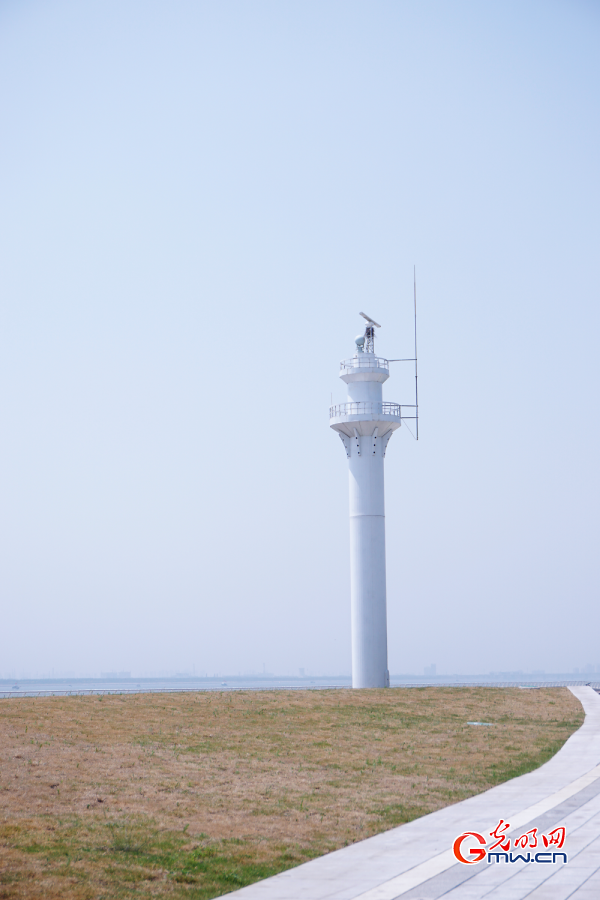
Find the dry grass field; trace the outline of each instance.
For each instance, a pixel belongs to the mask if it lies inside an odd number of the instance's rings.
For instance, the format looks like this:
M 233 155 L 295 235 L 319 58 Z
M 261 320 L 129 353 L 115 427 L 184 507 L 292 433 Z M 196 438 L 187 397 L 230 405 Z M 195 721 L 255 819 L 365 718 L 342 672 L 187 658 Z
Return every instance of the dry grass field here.
M 84 900 L 106 898 L 168 898 L 194 900 L 215 897 L 299 863 L 460 800 L 540 765 L 554 754 L 583 720 L 582 707 L 566 689 L 427 688 L 372 691 L 286 691 L 20 699 L 0 700 L 0 899 Z M 469 721 L 491 722 L 491 727 L 472 726 Z

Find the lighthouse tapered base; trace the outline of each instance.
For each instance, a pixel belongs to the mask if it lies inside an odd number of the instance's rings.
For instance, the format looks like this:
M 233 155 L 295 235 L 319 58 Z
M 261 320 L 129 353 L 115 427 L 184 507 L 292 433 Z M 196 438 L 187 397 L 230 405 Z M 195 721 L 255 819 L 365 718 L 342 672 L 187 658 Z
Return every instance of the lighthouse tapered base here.
M 385 519 L 383 515 L 351 515 L 350 522 L 352 666 L 352 688 L 380 688 L 389 686 L 387 654 L 386 576 L 385 557 Z

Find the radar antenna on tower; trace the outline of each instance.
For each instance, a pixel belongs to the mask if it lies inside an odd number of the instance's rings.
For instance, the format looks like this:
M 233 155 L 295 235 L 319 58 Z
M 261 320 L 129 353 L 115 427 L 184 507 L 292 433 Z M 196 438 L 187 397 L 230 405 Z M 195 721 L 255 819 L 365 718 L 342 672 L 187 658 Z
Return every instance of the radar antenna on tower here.
M 375 327 L 380 328 L 381 326 L 363 312 L 359 314 L 368 322 L 365 331 L 365 344 L 364 351 L 368 353 L 374 353 L 374 340 L 375 334 L 374 329 Z

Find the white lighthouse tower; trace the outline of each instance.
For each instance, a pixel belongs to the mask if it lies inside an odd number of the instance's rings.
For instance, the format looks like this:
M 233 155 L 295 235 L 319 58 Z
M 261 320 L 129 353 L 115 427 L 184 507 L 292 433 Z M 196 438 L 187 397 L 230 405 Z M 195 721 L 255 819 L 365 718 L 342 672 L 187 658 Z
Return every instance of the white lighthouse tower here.
M 382 386 L 389 376 L 389 361 L 376 356 L 374 350 L 374 332 L 380 326 L 362 312 L 367 322 L 365 333 L 356 338 L 356 351 L 354 357 L 341 362 L 340 378 L 348 385 L 348 402 L 330 408 L 330 425 L 342 439 L 349 462 L 351 589 L 352 688 L 379 688 L 388 686 L 385 536 L 384 483 L 384 459 L 388 443 L 394 431 L 401 426 L 402 412 L 400 404 L 382 401 Z

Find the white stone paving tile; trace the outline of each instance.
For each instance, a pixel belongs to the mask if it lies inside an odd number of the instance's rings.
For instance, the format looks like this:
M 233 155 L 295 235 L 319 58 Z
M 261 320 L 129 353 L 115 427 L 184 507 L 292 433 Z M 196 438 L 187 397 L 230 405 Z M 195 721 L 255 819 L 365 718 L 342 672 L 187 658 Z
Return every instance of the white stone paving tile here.
M 566 866 L 532 892 L 527 895 L 527 900 L 567 900 L 583 883 L 593 872 L 592 868 L 586 872 L 585 878 L 575 879 L 568 866 Z M 579 869 L 578 874 L 582 876 L 585 870 Z
M 594 887 L 597 892 L 597 896 L 600 897 L 600 868 L 598 868 L 590 878 L 585 883 L 585 887 Z
M 550 874 L 543 865 L 521 865 L 518 870 L 510 872 L 517 867 L 506 865 L 494 865 L 489 867 L 498 870 L 492 874 L 496 876 L 494 880 L 490 879 L 487 883 L 481 880 L 482 891 L 479 896 L 496 900 L 509 892 L 513 892 L 517 897 L 527 897 L 529 893 L 548 880 Z M 451 900 L 460 900 L 460 893 L 457 893 Z M 473 880 L 479 883 L 479 878 Z

